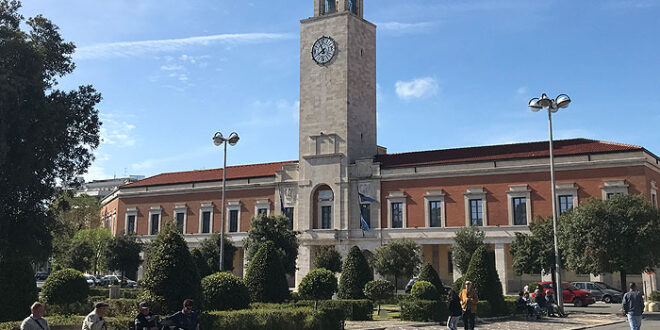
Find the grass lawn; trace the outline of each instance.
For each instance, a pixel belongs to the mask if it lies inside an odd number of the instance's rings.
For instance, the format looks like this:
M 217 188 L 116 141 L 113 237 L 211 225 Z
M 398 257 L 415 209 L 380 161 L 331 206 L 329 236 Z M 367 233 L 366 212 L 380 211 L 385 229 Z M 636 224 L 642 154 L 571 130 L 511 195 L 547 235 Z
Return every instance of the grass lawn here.
M 374 309 L 373 319 L 375 320 L 398 319 L 400 318 L 400 306 L 395 304 L 385 304 L 381 305 L 381 315 L 377 314 L 377 308 Z

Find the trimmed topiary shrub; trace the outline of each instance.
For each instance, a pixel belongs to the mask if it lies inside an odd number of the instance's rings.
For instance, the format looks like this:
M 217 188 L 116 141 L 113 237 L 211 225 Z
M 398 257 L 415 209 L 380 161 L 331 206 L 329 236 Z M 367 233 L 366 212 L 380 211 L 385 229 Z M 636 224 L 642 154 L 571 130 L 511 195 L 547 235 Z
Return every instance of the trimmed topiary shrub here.
M 465 279 L 465 275 L 464 275 L 455 280 L 452 286 L 452 290 L 458 294 L 460 293 L 460 292 L 464 287 Z
M 200 324 L 202 329 L 221 329 L 244 330 L 288 330 L 292 329 L 303 330 L 341 330 L 344 317 L 341 309 L 319 308 L 317 311 L 310 307 L 285 307 L 283 308 L 265 308 L 205 313 L 200 315 Z
M 337 291 L 337 280 L 333 273 L 326 269 L 321 268 L 311 270 L 302 280 L 298 288 L 300 295 L 304 298 L 314 300 L 314 301 L 331 299 L 333 294 Z
M 315 268 L 324 268 L 332 272 L 336 273 L 342 271 L 342 263 L 341 256 L 334 246 L 323 246 L 318 249 L 315 255 L 314 259 L 313 264 Z
M 434 285 L 427 281 L 417 281 L 413 286 L 411 290 L 411 296 L 416 299 L 425 300 L 437 300 L 438 292 Z
M 62 305 L 66 311 L 66 306 L 75 303 L 84 303 L 87 299 L 89 292 L 89 287 L 82 273 L 74 269 L 69 268 L 54 272 L 46 279 L 41 292 L 45 302 L 49 304 Z
M 201 287 L 199 274 L 186 243 L 176 226 L 172 223 L 167 223 L 148 249 L 147 254 L 147 262 L 145 276 L 142 282 L 144 288 L 152 296 L 163 297 L 163 312 L 172 312 L 180 310 L 184 299 L 199 301 L 201 296 Z
M 438 274 L 430 263 L 427 263 L 422 266 L 418 279 L 420 281 L 425 281 L 429 282 L 434 285 L 438 292 L 438 296 L 433 299 L 437 299 L 441 298 L 444 288 L 441 280 L 440 279 Z
M 430 321 L 437 322 L 447 319 L 448 313 L 447 307 L 445 303 L 437 300 L 423 300 L 414 299 L 410 300 L 404 300 L 399 303 L 401 310 L 401 320 L 411 321 L 428 322 Z
M 350 250 L 347 256 L 342 269 L 339 285 L 338 297 L 342 299 L 363 299 L 365 298 L 363 290 L 367 282 L 373 280 L 373 273 L 363 254 L 357 246 L 353 246 Z
M 485 246 L 480 246 L 475 252 L 470 263 L 468 270 L 465 276 L 465 281 L 471 281 L 473 287 L 476 291 L 480 300 L 487 300 L 494 315 L 501 315 L 506 314 L 506 306 L 504 300 L 501 283 L 495 267 L 495 261 L 494 254 L 486 250 Z
M 226 273 L 217 273 L 205 277 L 202 281 L 203 300 L 202 301 L 203 305 L 206 310 L 214 310 L 219 311 L 244 309 L 249 308 L 250 298 L 248 290 L 242 279 L 239 278 L 232 274 Z
M 280 258 L 272 242 L 264 242 L 249 263 L 245 278 L 245 283 L 248 289 L 251 302 L 271 302 L 278 303 L 287 299 L 289 295 L 288 284 L 286 278 L 285 271 Z
M 201 278 L 203 278 L 209 275 L 213 274 L 213 273 L 207 262 L 207 261 L 201 250 L 198 248 L 193 248 L 191 251 L 191 256 L 197 268 L 199 274 Z
M 4 257 L 0 259 L 0 312 L 0 322 L 20 320 L 31 314 L 29 307 L 37 298 L 37 289 L 32 268 L 27 258 L 12 258 Z
M 392 283 L 386 280 L 375 280 L 369 282 L 365 285 L 364 292 L 365 296 L 369 299 L 373 301 L 378 305 L 377 309 L 377 313 L 380 314 L 381 305 L 384 301 L 392 298 L 394 294 L 394 287 Z

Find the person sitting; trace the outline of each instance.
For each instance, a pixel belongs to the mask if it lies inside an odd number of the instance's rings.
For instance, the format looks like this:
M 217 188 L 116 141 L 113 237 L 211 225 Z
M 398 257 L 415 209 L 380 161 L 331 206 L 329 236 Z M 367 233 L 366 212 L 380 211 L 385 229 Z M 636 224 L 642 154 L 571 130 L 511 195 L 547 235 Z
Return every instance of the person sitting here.
M 199 330 L 200 328 L 198 319 L 196 314 L 193 310 L 193 300 L 189 299 L 185 299 L 183 303 L 183 310 L 176 313 L 166 318 L 164 323 L 165 325 L 174 326 L 178 329 L 189 330 Z
M 527 302 L 524 298 L 524 294 L 526 294 L 522 291 L 520 291 L 518 295 L 518 297 L 515 302 L 515 313 L 523 312 L 527 314 L 528 314 Z
M 549 292 L 546 295 L 546 304 L 547 314 L 549 317 L 553 317 L 555 316 L 554 309 L 554 301 L 553 294 Z
M 135 316 L 134 321 L 136 330 L 159 330 L 159 323 L 158 316 L 153 315 L 150 311 L 150 307 L 147 302 L 144 301 L 139 304 L 139 313 Z
M 546 299 L 543 290 L 539 289 L 536 294 L 535 297 L 535 301 L 541 310 L 542 311 L 544 311 L 546 308 Z

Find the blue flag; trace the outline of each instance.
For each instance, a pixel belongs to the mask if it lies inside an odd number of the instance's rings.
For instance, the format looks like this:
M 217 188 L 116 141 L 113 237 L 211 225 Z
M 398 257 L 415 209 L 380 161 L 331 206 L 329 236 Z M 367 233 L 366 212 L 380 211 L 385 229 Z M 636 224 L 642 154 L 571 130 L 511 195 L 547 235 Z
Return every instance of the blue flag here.
M 376 200 L 375 199 L 365 195 L 361 193 L 358 193 L 360 198 L 360 202 L 363 203 L 369 203 L 376 202 Z
M 281 192 L 280 193 L 280 199 L 281 209 L 281 213 L 282 215 L 286 215 L 286 210 L 283 203 L 283 200 Z
M 364 218 L 362 214 L 362 212 L 360 212 L 360 217 L 361 229 L 368 232 L 370 229 L 369 225 L 367 223 Z

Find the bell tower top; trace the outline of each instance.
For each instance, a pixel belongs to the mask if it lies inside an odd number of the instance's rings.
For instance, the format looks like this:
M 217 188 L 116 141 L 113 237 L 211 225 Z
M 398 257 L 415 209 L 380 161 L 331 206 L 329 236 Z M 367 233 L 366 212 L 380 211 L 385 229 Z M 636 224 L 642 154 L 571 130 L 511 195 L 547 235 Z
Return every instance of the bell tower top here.
M 330 14 L 338 12 L 350 12 L 356 15 L 361 18 L 363 18 L 363 0 L 315 0 L 315 9 L 314 16 L 319 17 Z

